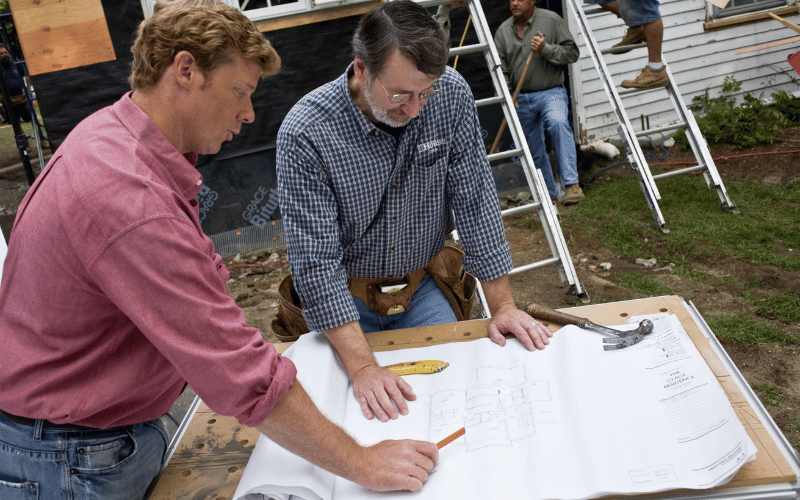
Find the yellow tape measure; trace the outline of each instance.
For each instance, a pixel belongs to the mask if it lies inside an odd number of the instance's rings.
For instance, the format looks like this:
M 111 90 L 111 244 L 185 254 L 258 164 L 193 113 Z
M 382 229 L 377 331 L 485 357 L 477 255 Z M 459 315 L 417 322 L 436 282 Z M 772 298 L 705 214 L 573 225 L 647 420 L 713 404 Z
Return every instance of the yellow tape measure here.
M 399 363 L 385 366 L 384 368 L 390 370 L 399 375 L 422 374 L 436 373 L 445 369 L 450 364 L 446 362 L 437 360 L 423 360 L 418 361 Z

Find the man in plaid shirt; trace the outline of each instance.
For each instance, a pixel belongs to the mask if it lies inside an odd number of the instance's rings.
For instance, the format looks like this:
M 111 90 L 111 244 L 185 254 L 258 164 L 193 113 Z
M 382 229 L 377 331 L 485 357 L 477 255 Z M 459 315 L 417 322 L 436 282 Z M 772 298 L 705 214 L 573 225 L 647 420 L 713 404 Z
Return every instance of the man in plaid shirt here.
M 408 0 L 381 4 L 362 18 L 353 38 L 354 60 L 342 76 L 304 96 L 288 114 L 278 134 L 277 169 L 284 229 L 294 283 L 303 305 L 303 315 L 310 329 L 325 332 L 350 376 L 365 418 L 385 421 L 408 412 L 406 401 L 416 398 L 410 386 L 397 375 L 378 366 L 362 332 L 437 324 L 457 320 L 449 301 L 429 276 L 424 277 L 414 292 L 408 309 L 397 314 L 380 315 L 351 293 L 347 285 L 355 279 L 403 278 L 423 268 L 443 250 L 448 233 L 457 228 L 465 254 L 462 261 L 466 270 L 481 281 L 492 316 L 489 332 L 493 341 L 504 345 L 503 333 L 514 333 L 529 350 L 545 348 L 551 333 L 514 305 L 507 275 L 512 266 L 497 197 L 470 88 L 460 75 L 446 66 L 449 47 L 443 30 L 424 8 Z

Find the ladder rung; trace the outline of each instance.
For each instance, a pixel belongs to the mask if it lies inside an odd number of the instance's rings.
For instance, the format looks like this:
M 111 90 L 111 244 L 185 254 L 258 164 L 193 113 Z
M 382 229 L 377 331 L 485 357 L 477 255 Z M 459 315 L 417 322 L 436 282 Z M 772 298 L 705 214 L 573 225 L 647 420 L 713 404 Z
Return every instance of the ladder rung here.
M 637 88 L 632 88 L 624 89 L 617 92 L 620 97 L 628 95 L 647 91 L 663 89 L 668 84 L 663 84 L 665 85 L 660 86 L 643 89 Z
M 492 154 L 487 156 L 489 162 L 490 162 L 515 156 L 519 156 L 523 154 L 523 150 L 518 148 L 516 149 L 510 150 Z
M 587 17 L 588 16 L 595 14 L 599 14 L 607 12 L 605 10 L 599 7 L 590 7 L 584 9 L 584 13 Z
M 638 137 L 640 137 L 652 134 L 665 132 L 673 130 L 682 129 L 687 127 L 687 124 L 684 122 L 674 124 L 640 131 L 635 134 Z
M 706 166 L 696 165 L 698 166 L 689 167 L 682 169 L 666 172 L 651 176 L 655 179 L 665 178 L 668 177 L 697 171 L 706 170 Z
M 629 45 L 617 47 L 612 47 L 600 50 L 601 54 L 607 54 L 611 53 L 614 54 L 628 51 L 647 47 L 646 42 L 640 42 L 640 43 Z
M 550 265 L 559 264 L 559 259 L 555 257 L 548 259 L 517 267 L 512 269 L 508 274 L 515 274 L 527 271 L 533 269 L 544 267 Z
M 495 104 L 501 104 L 505 102 L 505 98 L 502 96 L 497 96 L 478 100 L 475 101 L 476 106 L 478 107 Z
M 534 202 L 515 207 L 508 208 L 500 211 L 503 217 L 530 210 L 536 209 L 538 210 L 543 205 L 539 202 Z
M 487 43 L 481 43 L 479 44 L 470 45 L 459 47 L 451 48 L 449 52 L 449 56 L 456 56 L 466 54 L 482 52 L 489 48 Z

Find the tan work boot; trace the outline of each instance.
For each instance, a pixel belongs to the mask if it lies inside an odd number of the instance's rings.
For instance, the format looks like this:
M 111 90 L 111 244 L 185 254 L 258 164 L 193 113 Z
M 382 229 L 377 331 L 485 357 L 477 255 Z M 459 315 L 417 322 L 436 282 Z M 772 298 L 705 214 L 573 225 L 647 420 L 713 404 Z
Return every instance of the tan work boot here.
M 579 203 L 580 199 L 585 196 L 578 183 L 566 186 L 565 187 L 565 194 L 561 201 L 562 205 L 571 205 Z
M 648 66 L 646 66 L 634 80 L 625 80 L 620 84 L 624 88 L 631 88 L 646 89 L 666 85 L 669 81 L 665 65 L 661 70 L 657 71 L 653 70 Z
M 640 26 L 634 27 L 629 27 L 623 39 L 618 43 L 612 46 L 615 47 L 619 47 L 633 45 L 640 43 L 645 41 L 644 26 Z M 617 51 L 613 52 L 616 54 L 621 54 L 629 52 L 633 49 L 632 47 L 625 50 Z

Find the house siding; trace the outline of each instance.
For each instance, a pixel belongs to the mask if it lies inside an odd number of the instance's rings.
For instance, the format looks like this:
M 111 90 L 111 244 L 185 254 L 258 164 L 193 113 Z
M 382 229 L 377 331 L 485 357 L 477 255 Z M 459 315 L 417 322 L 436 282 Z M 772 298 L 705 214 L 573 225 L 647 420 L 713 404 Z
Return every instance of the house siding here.
M 703 25 L 707 15 L 706 0 L 666 0 L 659 4 L 665 31 L 661 55 L 669 66 L 685 104 L 690 105 L 694 97 L 703 95 L 707 88 L 712 97 L 720 95 L 723 82 L 728 75 L 743 84 L 738 98 L 747 93 L 767 100 L 779 89 L 792 93 L 798 90 L 799 75 L 788 65 L 787 56 L 800 48 L 797 42 L 737 55 L 736 50 L 755 46 L 797 36 L 795 32 L 773 19 L 714 31 L 704 31 Z M 573 106 L 578 143 L 585 144 L 599 139 L 606 140 L 618 138 L 618 121 L 604 89 L 576 19 L 565 3 L 565 14 L 581 51 L 581 58 L 572 66 Z M 628 117 L 636 131 L 642 130 L 643 116 L 651 128 L 677 123 L 678 119 L 667 93 L 660 88 L 621 97 Z M 618 91 L 622 80 L 634 78 L 647 62 L 647 50 L 643 47 L 624 54 L 606 54 L 602 56 Z M 589 25 L 601 49 L 609 47 L 621 40 L 628 28 L 610 12 L 588 16 Z

